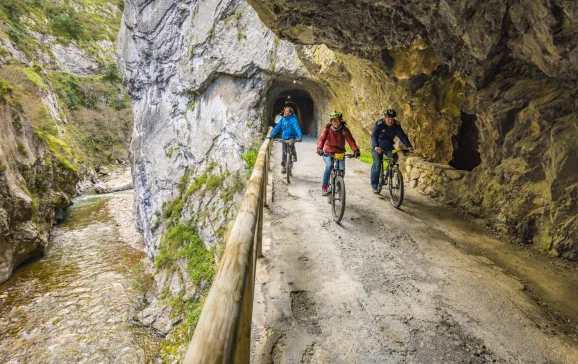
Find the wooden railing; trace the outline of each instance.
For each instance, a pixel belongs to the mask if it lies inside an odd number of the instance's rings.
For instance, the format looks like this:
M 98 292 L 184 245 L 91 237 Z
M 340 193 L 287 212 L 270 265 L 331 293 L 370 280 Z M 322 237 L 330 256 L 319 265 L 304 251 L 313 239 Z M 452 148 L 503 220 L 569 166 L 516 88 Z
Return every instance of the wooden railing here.
M 255 165 L 233 226 L 218 270 L 208 295 L 197 326 L 189 346 L 183 364 L 230 363 L 249 363 L 250 357 L 252 312 L 257 258 L 262 256 L 263 207 L 266 203 L 268 175 L 270 163 L 271 140 L 266 139 L 260 149 Z

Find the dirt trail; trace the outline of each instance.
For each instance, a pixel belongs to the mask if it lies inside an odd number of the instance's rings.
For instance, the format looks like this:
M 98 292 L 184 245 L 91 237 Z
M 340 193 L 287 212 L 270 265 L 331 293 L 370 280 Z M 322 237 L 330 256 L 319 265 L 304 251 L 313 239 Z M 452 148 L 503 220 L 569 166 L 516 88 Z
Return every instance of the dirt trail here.
M 374 195 L 368 185 L 369 165 L 353 160 L 346 161 L 347 208 L 341 226 L 332 222 L 328 201 L 320 196 L 320 182 L 324 164 L 316 154 L 313 140 L 307 140 L 297 146 L 299 156 L 292 184 L 288 186 L 280 173 L 278 149 L 274 149 L 273 188 L 274 200 L 266 214 L 264 237 L 264 258 L 259 262 L 254 315 L 253 363 L 474 363 L 497 362 L 532 363 L 578 363 L 578 344 L 572 335 L 577 331 L 578 272 L 576 266 L 557 261 L 552 265 L 549 258 L 497 241 L 477 228 L 470 226 L 450 212 L 411 191 L 407 194 L 402 211 L 393 209 L 385 198 Z

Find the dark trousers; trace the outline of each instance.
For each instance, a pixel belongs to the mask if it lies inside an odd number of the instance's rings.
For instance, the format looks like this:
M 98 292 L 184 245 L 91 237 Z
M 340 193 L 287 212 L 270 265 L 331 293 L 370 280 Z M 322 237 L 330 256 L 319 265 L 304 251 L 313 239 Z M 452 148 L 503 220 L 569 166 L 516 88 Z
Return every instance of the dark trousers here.
M 290 147 L 293 154 L 296 158 L 296 154 L 295 143 L 287 144 L 288 143 L 283 143 L 281 144 L 282 148 L 282 160 L 281 165 L 285 167 L 287 155 L 287 148 Z
M 380 168 L 383 164 L 383 155 L 385 154 L 388 158 L 392 158 L 393 154 L 391 150 L 387 151 L 384 151 L 380 154 L 375 151 L 375 149 L 372 149 L 372 156 L 373 162 L 371 170 L 370 181 L 372 188 L 377 188 L 379 181 L 380 176 L 379 174 Z M 397 160 L 397 154 L 395 154 L 394 159 Z

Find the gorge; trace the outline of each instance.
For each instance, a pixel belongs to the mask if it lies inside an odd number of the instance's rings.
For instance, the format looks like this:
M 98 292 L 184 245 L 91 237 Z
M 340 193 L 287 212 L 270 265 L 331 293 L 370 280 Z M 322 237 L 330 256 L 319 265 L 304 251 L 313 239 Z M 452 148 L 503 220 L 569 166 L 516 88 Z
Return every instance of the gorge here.
M 46 251 L 51 229 L 75 195 L 91 187 L 106 169 L 132 164 L 136 226 L 144 239 L 144 249 L 155 272 L 153 286 L 146 295 L 147 306 L 138 314 L 139 322 L 167 336 L 161 354 L 167 363 L 181 358 L 198 319 L 259 148 L 269 126 L 273 126 L 283 105 L 293 106 L 305 134 L 316 138 L 332 110 L 341 110 L 365 157 L 370 160 L 370 135 L 375 122 L 387 108 L 395 109 L 417 152 L 401 162 L 407 185 L 483 227 L 504 241 L 529 247 L 544 255 L 574 262 L 578 260 L 578 117 L 578 5 L 573 0 L 424 0 L 293 0 L 66 0 L 55 2 L 40 0 L 4 0 L 0 5 L 0 282 L 6 281 L 21 263 Z

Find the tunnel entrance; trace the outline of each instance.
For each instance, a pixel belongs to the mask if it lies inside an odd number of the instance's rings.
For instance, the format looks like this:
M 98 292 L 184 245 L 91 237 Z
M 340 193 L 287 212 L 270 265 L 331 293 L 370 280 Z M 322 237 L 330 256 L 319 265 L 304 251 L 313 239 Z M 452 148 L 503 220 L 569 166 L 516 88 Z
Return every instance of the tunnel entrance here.
M 274 102 L 272 111 L 275 116 L 271 119 L 274 123 L 280 118 L 282 110 L 286 106 L 292 107 L 298 119 L 300 127 L 304 135 L 312 135 L 316 133 L 314 117 L 314 103 L 310 96 L 306 91 L 295 89 L 291 89 L 284 91 L 278 95 Z
M 471 171 L 481 163 L 481 158 L 478 150 L 479 142 L 479 131 L 475 123 L 477 117 L 473 114 L 469 114 L 462 112 L 461 117 L 462 123 L 457 134 L 453 139 L 454 148 L 453 157 L 449 164 L 456 169 L 461 170 L 466 170 Z
M 314 81 L 306 79 L 277 79 L 272 82 L 267 93 L 266 102 L 264 113 L 264 120 L 267 124 L 266 125 L 274 126 L 281 117 L 282 110 L 286 106 L 292 107 L 297 117 L 301 129 L 304 135 L 318 136 L 319 128 L 318 122 L 321 110 L 326 111 L 328 98 L 321 87 Z

